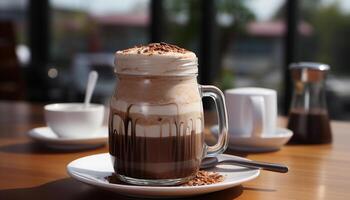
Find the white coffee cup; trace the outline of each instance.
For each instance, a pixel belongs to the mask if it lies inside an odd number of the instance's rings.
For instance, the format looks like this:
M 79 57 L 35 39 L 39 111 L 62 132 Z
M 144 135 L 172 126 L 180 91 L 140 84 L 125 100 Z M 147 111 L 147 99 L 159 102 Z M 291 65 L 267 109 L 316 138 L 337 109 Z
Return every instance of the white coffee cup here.
M 45 115 L 45 119 L 47 124 L 59 137 L 66 138 L 83 138 L 90 137 L 98 133 L 98 130 L 102 127 L 104 116 L 104 106 L 99 104 L 91 104 L 85 108 L 83 103 L 56 103 L 44 106 Z
M 277 116 L 277 92 L 274 90 L 262 88 L 248 87 L 244 88 L 230 89 L 225 91 L 225 95 L 228 114 L 229 124 L 229 130 L 230 136 L 247 137 L 260 137 L 264 135 L 272 135 L 275 133 Z

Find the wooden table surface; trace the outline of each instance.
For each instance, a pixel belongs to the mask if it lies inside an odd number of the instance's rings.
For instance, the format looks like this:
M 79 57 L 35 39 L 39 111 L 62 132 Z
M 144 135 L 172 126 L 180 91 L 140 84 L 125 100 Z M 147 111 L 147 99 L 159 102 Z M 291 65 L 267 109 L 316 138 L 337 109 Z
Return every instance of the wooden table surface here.
M 0 102 L 0 200 L 21 199 L 34 200 L 43 199 L 63 199 L 67 200 L 76 199 L 134 199 L 95 188 L 76 181 L 69 177 L 66 172 L 66 164 L 71 161 L 80 157 L 100 153 L 107 152 L 107 147 L 80 152 L 63 152 L 47 149 L 36 144 L 26 137 L 26 131 L 36 127 L 44 125 L 42 106 L 25 103 Z M 334 141 L 332 145 L 306 145 L 286 146 L 276 152 L 253 154 L 240 154 L 251 159 L 263 161 L 283 163 L 289 166 L 290 172 L 286 174 L 282 174 L 262 171 L 258 178 L 237 187 L 201 196 L 193 197 L 191 199 L 290 199 L 350 199 L 350 123 L 342 122 L 332 122 Z M 282 127 L 285 120 L 281 118 L 279 123 Z

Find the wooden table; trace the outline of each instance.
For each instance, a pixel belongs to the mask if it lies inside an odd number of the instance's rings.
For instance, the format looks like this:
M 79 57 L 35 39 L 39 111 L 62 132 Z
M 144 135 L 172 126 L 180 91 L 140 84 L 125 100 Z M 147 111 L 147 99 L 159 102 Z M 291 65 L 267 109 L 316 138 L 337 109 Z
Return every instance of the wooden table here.
M 67 200 L 74 199 L 132 199 L 86 185 L 69 178 L 66 172 L 66 163 L 80 157 L 108 151 L 106 147 L 82 152 L 62 152 L 51 150 L 38 146 L 26 137 L 25 133 L 32 128 L 44 125 L 42 106 L 25 103 L 0 102 L 0 200 L 17 199 L 63 199 Z M 256 179 L 234 188 L 192 198 L 197 199 L 313 199 L 350 199 L 350 123 L 338 122 L 332 122 L 334 141 L 332 145 L 314 145 L 286 146 L 282 150 L 275 152 L 255 154 L 244 154 L 250 159 L 288 164 L 290 171 L 287 175 L 262 171 L 261 175 Z M 280 118 L 280 122 L 282 125 L 285 120 Z

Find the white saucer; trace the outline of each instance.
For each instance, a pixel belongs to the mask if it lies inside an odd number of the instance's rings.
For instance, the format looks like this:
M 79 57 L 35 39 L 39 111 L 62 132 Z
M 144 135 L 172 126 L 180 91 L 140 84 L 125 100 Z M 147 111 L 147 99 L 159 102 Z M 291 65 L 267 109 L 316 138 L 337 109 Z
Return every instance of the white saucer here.
M 289 141 L 293 134 L 294 133 L 290 130 L 285 128 L 278 128 L 277 127 L 275 135 L 262 135 L 262 137 L 245 137 L 235 136 L 229 135 L 229 144 L 228 148 L 232 150 L 242 151 L 247 152 L 263 152 L 274 151 L 278 150 Z M 218 126 L 217 125 L 211 127 L 211 131 L 216 134 L 217 134 L 218 130 Z
M 89 137 L 79 138 L 61 138 L 56 135 L 49 127 L 39 127 L 31 130 L 27 132 L 27 135 L 31 138 L 37 142 L 45 145 L 46 146 L 58 149 L 62 149 L 69 150 L 92 148 L 102 146 L 106 144 L 108 140 L 108 129 L 107 127 L 103 127 L 94 135 Z
M 219 173 L 225 177 L 224 181 L 216 184 L 200 186 L 164 186 L 160 187 L 154 186 L 140 186 L 121 184 L 113 184 L 108 182 L 104 177 L 110 176 L 113 172 L 112 162 L 108 153 L 98 154 L 77 159 L 71 162 L 67 166 L 67 171 L 70 176 L 84 183 L 128 196 L 149 197 L 178 197 L 198 195 L 223 190 L 235 186 L 255 178 L 259 175 L 260 171 L 257 169 L 251 169 L 230 165 L 219 165 L 211 170 Z M 219 160 L 231 158 L 238 159 L 245 159 L 238 157 L 224 154 L 219 156 L 218 155 Z

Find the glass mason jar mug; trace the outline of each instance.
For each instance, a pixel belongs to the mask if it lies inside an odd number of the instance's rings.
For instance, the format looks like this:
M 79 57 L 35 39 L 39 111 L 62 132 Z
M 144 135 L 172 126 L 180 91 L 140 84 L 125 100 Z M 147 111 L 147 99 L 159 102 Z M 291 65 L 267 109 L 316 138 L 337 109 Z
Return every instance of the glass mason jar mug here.
M 204 156 L 214 156 L 224 151 L 227 146 L 227 117 L 224 99 L 222 92 L 214 86 L 202 86 L 197 84 L 197 57 L 191 52 L 179 53 L 175 55 L 159 54 L 154 55 L 134 54 L 125 50 L 116 52 L 116 71 L 118 82 L 115 92 L 111 100 L 109 122 L 109 152 L 111 156 L 115 172 L 119 179 L 130 184 L 143 185 L 173 185 L 185 182 L 194 177 L 199 169 L 201 161 Z M 202 102 L 201 97 L 212 97 L 216 104 L 220 129 L 218 143 L 213 146 L 207 146 L 204 142 L 204 123 Z M 144 46 L 136 48 L 149 48 L 149 46 Z

